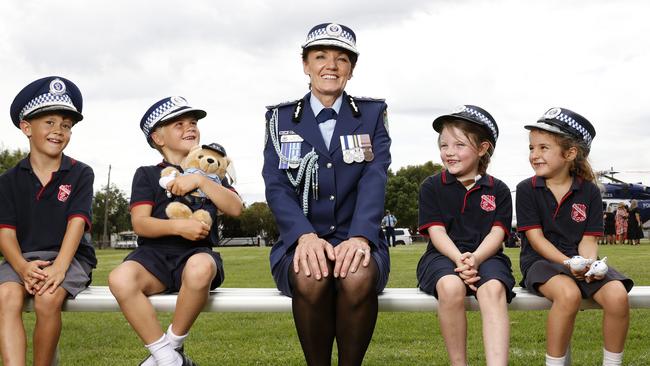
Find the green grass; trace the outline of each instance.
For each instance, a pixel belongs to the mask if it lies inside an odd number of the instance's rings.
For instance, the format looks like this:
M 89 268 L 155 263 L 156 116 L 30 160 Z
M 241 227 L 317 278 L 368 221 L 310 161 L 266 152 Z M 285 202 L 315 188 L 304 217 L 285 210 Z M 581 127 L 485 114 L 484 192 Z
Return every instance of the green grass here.
M 200 365 L 303 365 L 304 361 L 290 313 L 204 313 L 198 319 L 186 344 L 187 353 Z M 60 347 L 61 365 L 136 365 L 148 354 L 120 313 L 63 313 L 64 324 Z M 443 365 L 448 363 L 436 316 L 432 313 L 380 313 L 373 339 L 365 360 L 365 365 Z M 514 311 L 510 313 L 511 327 L 511 365 L 538 365 L 542 363 L 544 352 L 546 311 Z M 268 262 L 269 248 L 220 248 L 226 267 L 225 287 L 274 287 Z M 584 311 L 579 314 L 572 344 L 574 365 L 599 365 L 602 358 L 601 311 Z M 600 246 L 601 256 L 608 256 L 610 264 L 634 279 L 637 285 L 650 285 L 650 244 L 645 240 L 642 246 Z M 625 365 L 650 365 L 650 351 L 648 345 L 650 337 L 650 310 L 633 310 L 625 354 Z M 420 256 L 425 248 L 423 243 L 391 250 L 392 270 L 389 287 L 416 287 L 415 269 Z M 480 313 L 468 312 L 468 347 L 469 363 L 475 365 L 485 364 L 481 335 Z M 103 250 L 98 252 L 100 266 L 94 273 L 94 285 L 106 285 L 109 271 L 120 263 L 127 251 Z M 507 254 L 512 258 L 516 280 L 520 281 L 518 249 L 508 249 Z M 26 314 L 24 318 L 29 335 L 34 323 L 34 314 Z M 170 314 L 160 314 L 160 321 L 166 326 L 170 320 Z

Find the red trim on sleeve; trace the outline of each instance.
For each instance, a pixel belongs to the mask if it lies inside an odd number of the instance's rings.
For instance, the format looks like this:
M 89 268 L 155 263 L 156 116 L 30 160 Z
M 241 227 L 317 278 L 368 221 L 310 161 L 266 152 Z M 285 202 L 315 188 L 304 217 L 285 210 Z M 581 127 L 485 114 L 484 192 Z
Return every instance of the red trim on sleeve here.
M 499 221 L 495 221 L 493 224 L 493 228 L 495 226 L 501 227 L 504 232 L 506 236 L 506 238 L 508 238 L 510 237 L 510 233 L 507 229 L 505 225 Z
M 129 207 L 130 210 L 137 206 L 142 205 L 147 205 L 154 206 L 154 202 L 152 201 L 140 201 L 132 203 Z
M 604 236 L 604 233 L 602 232 L 585 232 L 584 231 L 583 236 L 591 236 L 600 237 Z
M 428 237 L 429 236 L 427 230 L 429 227 L 434 226 L 445 226 L 443 222 L 432 222 L 423 225 L 418 228 L 418 232 L 424 236 Z
M 73 214 L 68 217 L 68 222 L 72 219 L 76 217 L 79 217 L 83 219 L 86 225 L 87 229 L 84 231 L 89 232 L 91 231 L 92 224 L 88 217 L 82 214 Z
M 518 227 L 517 230 L 519 232 L 527 231 L 533 229 L 540 229 L 543 227 L 540 225 L 529 225 L 531 226 L 526 226 Z
M 16 226 L 5 224 L 0 224 L 0 229 L 6 228 L 7 229 L 13 229 L 14 231 L 16 230 Z

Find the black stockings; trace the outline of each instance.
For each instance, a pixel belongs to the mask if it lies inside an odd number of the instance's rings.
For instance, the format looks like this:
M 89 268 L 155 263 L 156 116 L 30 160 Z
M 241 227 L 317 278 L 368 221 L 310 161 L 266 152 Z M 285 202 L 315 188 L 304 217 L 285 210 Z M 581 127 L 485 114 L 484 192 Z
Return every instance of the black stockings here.
M 330 262 L 329 276 L 319 281 L 301 274 L 296 275 L 291 269 L 290 279 L 293 290 L 292 308 L 295 324 L 307 364 L 311 366 L 318 365 L 330 365 L 334 337 L 336 337 L 340 366 L 361 365 L 366 351 L 372 337 L 377 317 L 378 305 L 376 291 L 377 268 L 375 261 L 371 259 L 369 267 L 361 268 L 355 273 L 349 273 L 345 279 L 335 279 L 331 276 L 332 270 Z

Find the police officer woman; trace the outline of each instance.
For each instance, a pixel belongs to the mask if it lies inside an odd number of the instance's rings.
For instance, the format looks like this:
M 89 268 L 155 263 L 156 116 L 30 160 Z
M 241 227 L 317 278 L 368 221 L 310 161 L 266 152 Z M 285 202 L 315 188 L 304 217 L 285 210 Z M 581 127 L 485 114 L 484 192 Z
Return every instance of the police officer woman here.
M 293 316 L 307 365 L 330 365 L 334 338 L 337 342 L 339 365 L 360 365 L 372 336 L 377 316 L 377 295 L 386 285 L 390 266 L 387 246 L 380 225 L 383 211 L 387 170 L 390 163 L 390 140 L 386 126 L 386 105 L 383 100 L 352 97 L 344 92 L 347 81 L 351 78 L 358 56 L 355 33 L 346 26 L 331 23 L 317 25 L 311 29 L 302 48 L 303 69 L 310 81 L 310 91 L 302 99 L 269 107 L 266 116 L 267 125 L 263 172 L 267 201 L 276 219 L 280 235 L 270 254 L 271 269 L 278 288 L 283 294 L 292 297 Z

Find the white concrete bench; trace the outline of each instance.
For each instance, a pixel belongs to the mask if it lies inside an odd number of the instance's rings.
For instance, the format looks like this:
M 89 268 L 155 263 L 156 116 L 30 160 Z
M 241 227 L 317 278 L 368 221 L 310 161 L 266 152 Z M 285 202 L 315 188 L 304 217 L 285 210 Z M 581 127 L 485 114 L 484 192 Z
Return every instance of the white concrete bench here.
M 208 312 L 291 312 L 291 299 L 280 294 L 279 290 L 272 288 L 219 288 L 212 293 L 203 311 Z M 387 288 L 379 297 L 379 310 L 386 312 L 432 312 L 437 310 L 438 302 L 434 297 L 426 294 L 415 288 Z M 74 299 L 67 300 L 64 306 L 64 311 L 77 312 L 120 312 L 117 302 L 106 286 L 92 286 L 80 294 Z M 517 295 L 509 306 L 509 310 L 542 310 L 549 309 L 552 304 L 548 300 L 530 293 L 520 288 L 514 288 Z M 650 308 L 650 286 L 635 286 L 629 294 L 631 308 Z M 170 312 L 174 310 L 176 302 L 176 294 L 150 296 L 151 301 L 157 311 Z M 475 311 L 479 310 L 478 303 L 474 297 L 466 297 L 466 309 Z M 601 308 L 593 300 L 583 300 L 581 306 L 583 310 Z M 33 303 L 30 299 L 25 306 L 26 311 L 33 311 Z

